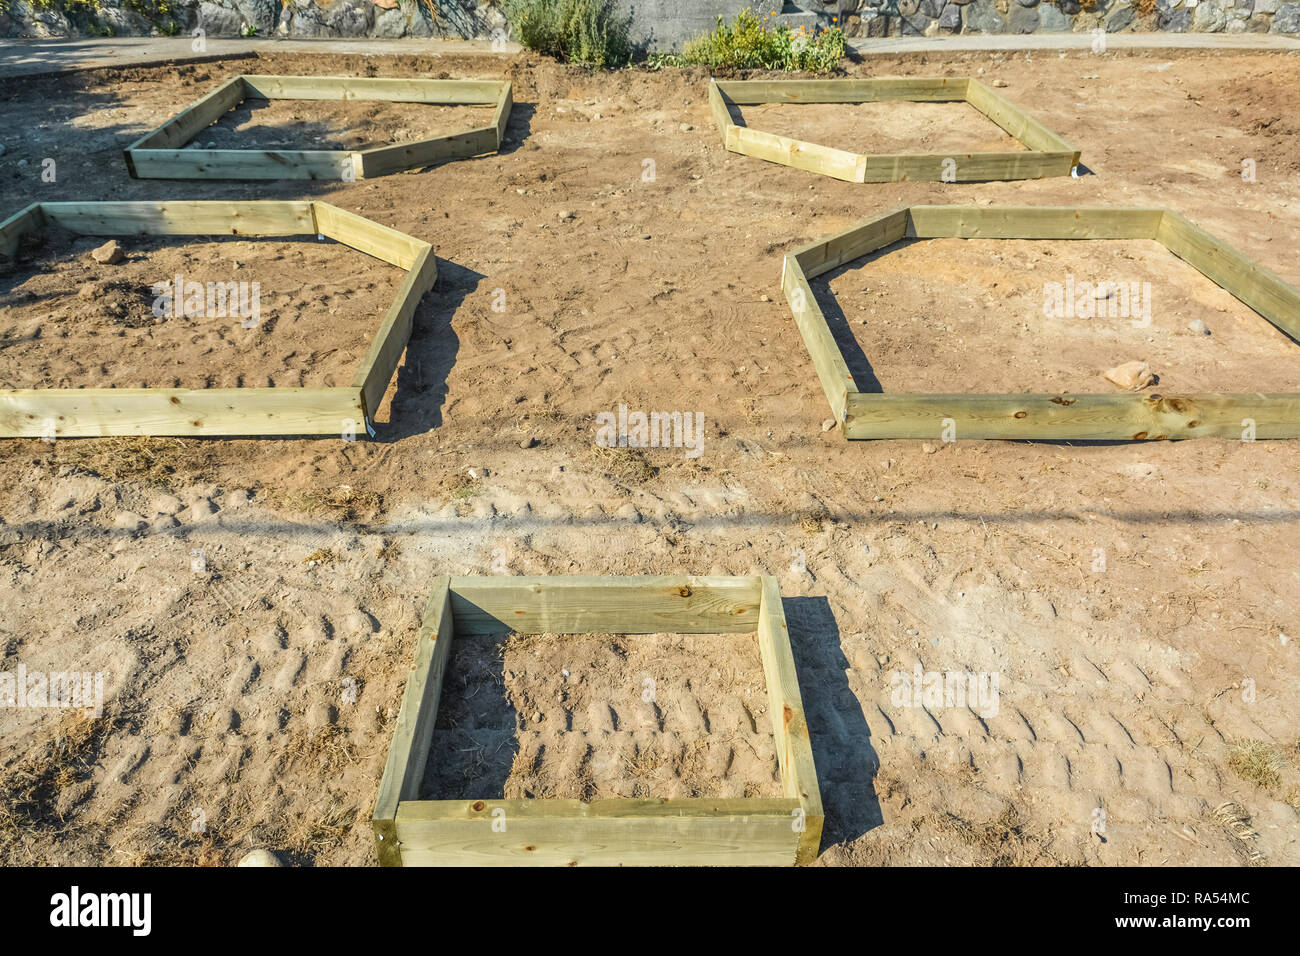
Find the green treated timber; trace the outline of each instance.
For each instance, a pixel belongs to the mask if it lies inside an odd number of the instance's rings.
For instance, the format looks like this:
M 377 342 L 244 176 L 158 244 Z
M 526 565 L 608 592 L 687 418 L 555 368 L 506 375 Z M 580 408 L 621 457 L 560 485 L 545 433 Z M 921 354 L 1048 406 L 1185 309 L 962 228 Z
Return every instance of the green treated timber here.
M 1076 161 L 1073 153 L 1048 153 L 1025 151 L 928 154 L 872 155 L 863 157 L 863 181 L 869 183 L 913 181 L 986 182 L 1008 179 L 1035 179 L 1068 175 Z
M 135 174 L 140 178 L 179 179 L 288 179 L 344 181 L 349 177 L 355 178 L 355 152 L 324 150 L 253 150 L 191 149 L 151 149 L 135 150 L 133 156 Z
M 269 388 L 172 389 L 160 388 L 0 389 L 0 438 L 23 437 L 93 437 L 146 435 L 187 437 L 249 435 L 344 434 L 350 420 L 355 431 L 363 419 L 360 392 L 354 388 Z
M 586 803 L 576 800 L 504 800 L 403 802 L 397 811 L 396 827 L 404 865 L 569 866 L 669 865 L 684 866 L 730 865 L 790 866 L 796 859 L 799 834 L 792 826 L 793 812 L 800 807 L 797 799 L 732 799 L 686 798 L 670 800 L 608 799 Z
M 311 203 L 299 201 L 190 201 L 52 202 L 42 203 L 41 207 L 48 222 L 76 233 L 88 235 L 126 235 L 143 234 L 166 235 L 312 235 L 314 231 Z
M 378 331 L 353 381 L 353 386 L 361 389 L 362 399 L 368 417 L 373 420 L 411 335 L 415 310 L 424 294 L 433 287 L 437 276 L 437 262 L 431 246 L 427 246 L 416 255 L 415 261 L 399 288 L 395 299 L 382 320 Z
M 843 421 L 847 396 L 856 390 L 856 386 L 822 312 L 817 304 L 807 280 L 793 255 L 788 255 L 784 261 L 782 288 L 794 315 L 796 322 L 836 421 Z
M 871 219 L 834 236 L 830 239 L 817 241 L 789 253 L 796 260 L 806 280 L 810 280 L 857 258 L 869 254 L 906 237 L 908 222 L 908 209 L 904 207 Z
M 0 222 L 0 255 L 12 256 L 16 252 L 21 235 L 37 231 L 47 223 L 40 203 L 33 203 L 6 219 Z
M 1201 437 L 1278 439 L 1300 437 L 1300 394 L 1208 393 L 1173 396 L 1156 394 L 1080 395 L 854 394 L 848 396 L 844 433 L 848 439 L 934 439 L 949 436 L 958 439 L 1091 440 L 1123 441 L 1196 438 Z
M 396 821 L 401 802 L 418 800 L 420 786 L 430 751 L 442 685 L 454 636 L 453 620 L 449 600 L 449 578 L 444 576 L 436 580 L 426 605 L 417 639 L 414 659 L 404 691 L 372 819 L 372 827 L 376 835 L 380 865 L 399 866 L 403 864 Z
M 769 711 L 785 794 L 799 801 L 800 813 L 791 824 L 799 837 L 795 864 L 805 864 L 815 860 L 820 846 L 824 815 L 809 733 L 779 587 L 774 578 L 764 575 L 761 579 L 762 596 L 757 633 L 761 651 L 769 700 Z
M 370 100 L 451 105 L 495 105 L 500 97 L 503 80 L 439 80 L 415 78 L 374 78 L 311 76 L 245 75 L 243 79 L 250 97 L 270 99 Z
M 524 633 L 720 633 L 753 632 L 757 626 L 760 592 L 756 579 L 706 576 L 596 577 L 526 577 L 452 578 L 452 608 L 459 634 Z
M 1159 225 L 1157 237 L 1172 253 L 1187 262 L 1208 278 L 1228 291 L 1294 340 L 1300 341 L 1300 291 L 1284 282 L 1276 273 L 1255 263 L 1178 214 L 1166 211 Z
M 1163 213 L 1161 209 L 1090 207 L 1035 207 L 927 206 L 910 206 L 907 236 L 915 238 L 1075 239 L 1154 239 Z
M 418 142 L 368 149 L 360 152 L 363 178 L 368 178 L 457 158 L 466 158 L 494 151 L 500 146 L 497 127 L 489 126 L 460 133 L 456 133 Z
M 817 103 L 857 103 L 902 100 L 943 102 L 960 101 L 966 98 L 967 78 L 904 77 L 896 78 L 809 80 L 725 81 L 717 83 L 718 88 L 736 105 L 758 105 L 768 103 L 812 104 Z

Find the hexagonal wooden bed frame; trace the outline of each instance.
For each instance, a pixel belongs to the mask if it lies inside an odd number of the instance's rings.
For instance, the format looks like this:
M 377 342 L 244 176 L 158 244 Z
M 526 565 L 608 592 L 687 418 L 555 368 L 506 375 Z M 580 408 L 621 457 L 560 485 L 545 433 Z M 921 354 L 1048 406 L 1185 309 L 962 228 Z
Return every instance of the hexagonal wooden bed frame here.
M 272 179 L 359 180 L 455 158 L 464 158 L 498 150 L 512 108 L 512 87 L 509 81 L 238 75 L 123 150 L 130 176 L 139 178 Z M 415 142 L 360 150 L 276 150 L 183 148 L 188 141 L 248 98 L 364 100 L 451 105 L 495 105 L 492 125 Z
M 817 856 L 824 819 L 820 794 L 779 588 L 772 577 L 523 577 L 439 577 L 428 600 L 372 820 L 381 865 L 786 865 L 809 862 Z M 454 637 L 504 633 L 541 634 L 756 633 L 761 653 L 784 798 L 601 799 L 588 802 L 570 799 L 420 800 L 420 790 L 430 750 L 442 684 Z
M 346 434 L 349 420 L 358 431 L 370 425 L 410 337 L 415 307 L 437 279 L 436 256 L 428 243 L 321 201 L 195 201 L 161 202 L 38 202 L 0 223 L 0 255 L 13 255 L 21 235 L 54 225 L 82 235 L 103 236 L 148 235 L 222 235 L 330 238 L 407 271 L 406 275 L 349 387 L 266 387 L 194 389 L 163 388 L 85 388 L 0 389 L 0 437 L 34 437 L 53 438 L 129 435 L 181 436 Z
M 943 438 L 951 429 L 956 439 L 1129 440 L 1215 437 L 1300 438 L 1300 393 L 1099 394 L 861 394 L 808 283 L 810 279 L 906 238 L 985 238 L 1061 240 L 1120 239 L 1156 240 L 1293 339 L 1300 342 L 1300 292 L 1175 212 L 1160 209 L 1122 208 L 914 206 L 896 210 L 785 255 L 781 284 L 836 420 L 848 439 Z
M 727 150 L 852 182 L 882 183 L 906 180 L 964 182 L 1030 179 L 1069 175 L 1079 161 L 1080 152 L 979 81 L 971 78 L 890 78 L 810 80 L 711 81 L 709 93 L 711 107 Z M 772 103 L 861 103 L 882 101 L 967 102 L 1026 147 L 1026 151 L 927 154 L 863 155 L 769 133 L 735 124 L 728 107 Z

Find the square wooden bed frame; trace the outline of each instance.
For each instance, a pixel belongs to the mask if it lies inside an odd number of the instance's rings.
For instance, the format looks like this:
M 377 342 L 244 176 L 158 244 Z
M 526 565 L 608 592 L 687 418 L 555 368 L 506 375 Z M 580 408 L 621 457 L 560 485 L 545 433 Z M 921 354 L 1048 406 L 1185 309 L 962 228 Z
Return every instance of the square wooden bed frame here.
M 1173 396 L 1156 392 L 1107 394 L 966 394 L 860 393 L 808 282 L 813 278 L 898 241 L 911 238 L 984 238 L 1060 240 L 1123 239 L 1156 240 L 1294 340 L 1300 341 L 1300 292 L 1176 212 L 1155 208 L 1122 208 L 911 206 L 870 219 L 850 229 L 787 254 L 783 262 L 782 287 L 834 415 L 847 439 L 941 438 L 951 424 L 958 439 L 1101 440 L 1120 441 L 1209 437 L 1242 438 L 1249 419 L 1257 438 L 1300 438 L 1300 393 L 1200 393 Z
M 13 255 L 21 235 L 55 225 L 85 236 L 162 235 L 222 235 L 330 238 L 407 271 L 393 302 L 380 321 L 369 350 L 348 387 L 267 387 L 192 389 L 162 388 L 85 388 L 0 389 L 0 436 L 57 438 L 136 435 L 193 436 L 341 435 L 349 419 L 359 432 L 370 425 L 410 337 L 415 309 L 437 278 L 436 258 L 431 244 L 320 201 L 36 202 L 0 224 L 0 255 Z
M 360 180 L 455 158 L 469 157 L 499 150 L 512 105 L 512 85 L 509 81 L 299 76 L 237 75 L 123 150 L 128 170 L 133 178 L 263 179 Z M 449 105 L 496 105 L 491 125 L 415 142 L 358 150 L 275 150 L 183 148 L 188 141 L 248 98 L 362 100 Z
M 852 182 L 879 183 L 908 180 L 966 182 L 1031 179 L 1069 175 L 1081 158 L 1078 150 L 979 81 L 971 78 L 894 78 L 806 80 L 711 81 L 709 91 L 710 104 L 727 150 Z M 924 154 L 856 154 L 735 124 L 727 107 L 773 103 L 859 103 L 883 101 L 942 102 L 967 102 L 1026 147 L 1026 151 Z M 949 171 L 945 165 L 949 160 L 956 164 Z
M 779 589 L 771 576 L 521 577 L 442 577 L 436 581 L 426 606 L 373 817 L 380 865 L 792 865 L 817 857 L 824 815 Z M 785 797 L 756 799 L 527 799 L 419 800 L 419 792 L 429 754 L 442 683 L 454 636 L 508 633 L 615 634 L 757 632 Z

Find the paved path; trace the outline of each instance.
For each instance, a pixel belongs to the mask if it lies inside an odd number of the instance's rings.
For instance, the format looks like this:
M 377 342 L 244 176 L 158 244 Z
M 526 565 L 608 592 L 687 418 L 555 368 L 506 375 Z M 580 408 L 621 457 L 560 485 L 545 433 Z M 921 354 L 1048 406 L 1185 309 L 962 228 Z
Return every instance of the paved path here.
M 292 53 L 433 55 L 484 54 L 493 52 L 491 40 L 389 39 L 324 40 L 260 38 L 205 39 L 202 50 L 194 50 L 195 39 L 189 37 L 170 38 L 134 38 L 50 40 L 0 40 L 0 78 L 37 75 L 111 66 L 140 66 L 182 61 L 196 62 L 239 57 L 260 52 Z M 517 43 L 508 43 L 496 52 L 507 56 L 522 49 Z
M 848 40 L 849 48 L 862 55 L 980 51 L 1039 51 L 1090 50 L 1095 38 L 1091 33 L 1044 33 L 1028 35 L 965 35 L 946 37 L 927 37 L 915 36 Z M 1300 51 L 1300 38 L 1276 34 L 1117 33 L 1105 35 L 1106 51 L 1159 50 L 1288 51 Z
M 196 62 L 245 56 L 259 52 L 350 54 L 446 55 L 493 53 L 490 40 L 393 39 L 282 39 L 272 38 L 206 39 L 202 50 L 195 50 L 192 37 L 47 40 L 0 40 L 0 78 L 53 73 L 110 66 L 139 66 L 181 61 Z M 1047 51 L 1090 50 L 1095 37 L 1086 33 L 885 38 L 851 40 L 849 46 L 861 56 L 972 51 Z M 1209 34 L 1127 33 L 1106 35 L 1107 51 L 1144 50 L 1300 51 L 1300 38 L 1269 34 Z M 508 56 L 522 49 L 515 43 L 508 43 L 496 52 Z

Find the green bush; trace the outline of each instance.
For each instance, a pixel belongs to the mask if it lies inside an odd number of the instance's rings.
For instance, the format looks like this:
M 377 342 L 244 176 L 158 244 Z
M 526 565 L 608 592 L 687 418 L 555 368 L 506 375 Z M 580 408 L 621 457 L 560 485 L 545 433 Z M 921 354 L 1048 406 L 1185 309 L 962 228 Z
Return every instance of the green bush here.
M 620 14 L 613 0 L 503 0 L 504 11 L 517 39 L 527 48 L 569 62 L 600 68 L 623 66 L 631 60 L 633 48 L 630 38 L 631 14 Z
M 755 69 L 828 73 L 836 69 L 846 50 L 844 34 L 838 27 L 811 33 L 802 27 L 792 31 L 786 24 L 769 29 L 767 21 L 770 14 L 761 18 L 750 10 L 742 10 L 730 27 L 719 16 L 716 30 L 690 42 L 681 54 L 662 54 L 652 58 L 652 66 L 675 66 L 699 65 L 717 69 Z

